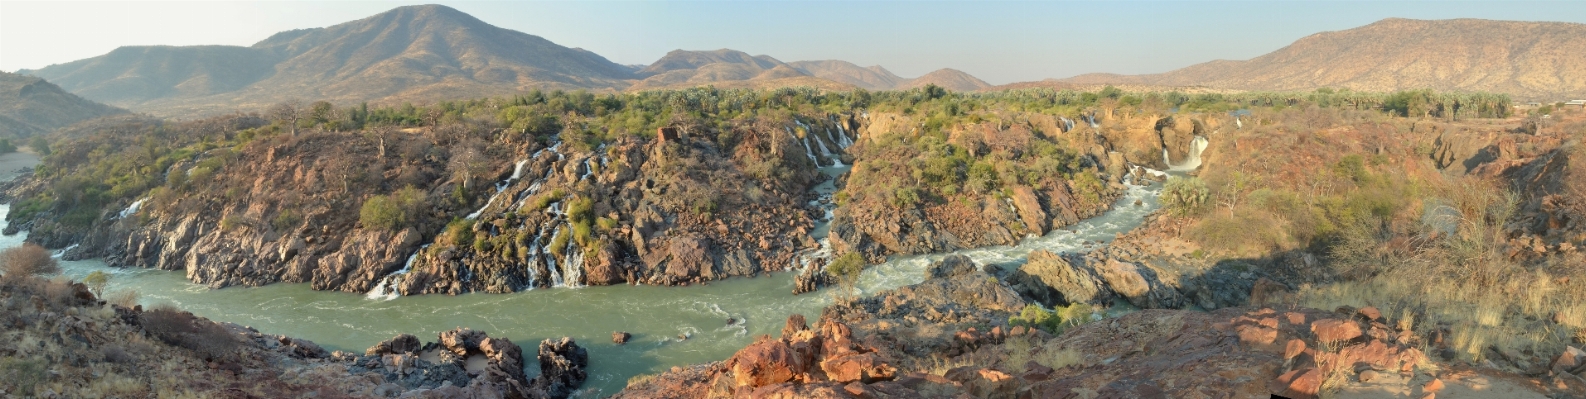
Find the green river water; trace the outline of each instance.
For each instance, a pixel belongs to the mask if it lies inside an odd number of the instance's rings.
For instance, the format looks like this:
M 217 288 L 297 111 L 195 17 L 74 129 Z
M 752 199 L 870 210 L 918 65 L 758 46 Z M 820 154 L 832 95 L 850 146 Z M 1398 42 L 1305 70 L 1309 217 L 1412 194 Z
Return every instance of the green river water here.
M 792 296 L 794 272 L 752 278 L 740 278 L 689 287 L 621 286 L 569 288 L 543 288 L 509 294 L 428 295 L 375 300 L 360 294 L 311 290 L 307 284 L 277 284 L 214 290 L 188 282 L 180 271 L 110 268 L 98 260 L 62 261 L 63 274 L 77 279 L 97 269 L 113 274 L 108 290 L 136 289 L 145 305 L 168 303 L 210 319 L 254 327 L 262 332 L 309 339 L 329 349 L 358 352 L 382 340 L 407 332 L 429 342 L 440 332 L 457 327 L 469 327 L 507 338 L 525 347 L 525 355 L 532 356 L 539 340 L 570 335 L 590 353 L 589 377 L 578 397 L 599 397 L 617 392 L 632 376 L 660 372 L 672 366 L 724 360 L 762 334 L 778 334 L 787 316 L 798 312 L 814 319 L 830 301 L 830 291 Z M 1156 207 L 1157 186 L 1132 186 L 1109 213 L 1043 236 L 1027 238 L 1020 245 L 959 251 L 983 264 L 1019 265 L 1031 250 L 1076 251 L 1087 249 L 1086 241 L 1105 242 L 1137 225 Z M 948 254 L 895 257 L 864 272 L 859 285 L 865 293 L 921 282 L 926 265 Z M 20 245 L 26 235 L 0 236 L 0 249 Z M 612 331 L 632 332 L 634 338 L 624 346 L 610 341 Z M 0 180 L 15 176 L 7 166 L 8 155 L 0 157 Z M 9 205 L 0 205 L 0 213 L 9 212 Z M 828 168 L 827 173 L 840 173 L 842 169 Z M 829 182 L 818 189 L 829 193 Z

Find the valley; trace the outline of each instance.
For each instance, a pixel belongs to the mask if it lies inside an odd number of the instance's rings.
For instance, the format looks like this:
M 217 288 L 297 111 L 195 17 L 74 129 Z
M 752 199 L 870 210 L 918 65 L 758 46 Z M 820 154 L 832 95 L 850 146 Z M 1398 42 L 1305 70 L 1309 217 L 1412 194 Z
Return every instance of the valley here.
M 911 78 L 841 60 L 790 61 L 733 50 L 673 50 L 648 65 L 619 65 L 593 52 L 491 25 L 448 6 L 421 4 L 321 28 L 281 31 L 250 46 L 128 46 L 94 57 L 0 77 L 0 397 L 653 398 L 1043 398 L 1047 397 L 1586 398 L 1586 174 L 1586 107 L 1557 99 L 1581 94 L 1579 23 L 1388 19 L 1349 30 L 1317 33 L 1250 61 L 1214 61 L 1155 75 L 1100 74 L 994 85 L 961 70 L 942 68 Z

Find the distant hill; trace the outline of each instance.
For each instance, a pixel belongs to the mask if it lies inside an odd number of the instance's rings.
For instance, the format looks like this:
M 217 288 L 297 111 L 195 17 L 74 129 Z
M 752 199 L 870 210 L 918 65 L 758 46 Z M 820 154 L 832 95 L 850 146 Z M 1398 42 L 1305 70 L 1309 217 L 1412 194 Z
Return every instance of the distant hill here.
M 869 90 L 890 90 L 905 85 L 909 80 L 900 77 L 880 66 L 862 67 L 846 61 L 836 60 L 826 60 L 824 61 L 801 61 L 789 63 L 791 67 L 812 76 L 852 85 Z
M 912 80 L 896 88 L 903 89 L 921 87 L 932 84 L 955 91 L 974 91 L 990 87 L 991 85 L 967 73 L 953 69 L 943 68 Z
M 250 47 L 224 46 L 171 47 L 167 46 L 124 47 L 102 56 L 52 66 L 24 73 L 62 82 L 64 88 L 87 97 L 126 107 L 176 114 L 262 106 L 289 99 L 342 101 L 383 100 L 428 100 L 510 94 L 533 88 L 565 88 L 618 89 L 628 87 L 633 71 L 586 50 L 562 47 L 540 37 L 493 26 L 452 8 L 434 5 L 400 7 L 374 16 L 329 27 L 281 32 Z
M 1586 24 L 1547 22 L 1521 22 L 1472 19 L 1434 20 L 1386 19 L 1363 27 L 1308 36 L 1274 52 L 1245 61 L 1216 60 L 1160 74 L 1140 75 L 1088 74 L 1062 80 L 1074 84 L 1132 84 L 1166 86 L 1196 86 L 1248 90 L 1309 90 L 1325 86 L 1365 91 L 1385 91 L 1426 88 L 1444 90 L 1501 92 L 1524 98 L 1554 99 L 1586 96 Z
M 908 89 L 933 84 L 955 91 L 973 91 L 991 87 L 987 83 L 964 72 L 951 69 L 941 69 L 915 79 L 902 78 L 879 66 L 861 67 L 852 63 L 838 60 L 783 62 L 766 55 L 753 56 L 737 50 L 721 49 L 712 51 L 675 50 L 638 73 L 645 78 L 627 89 L 631 91 L 711 85 L 718 87 L 779 87 L 790 84 L 835 89 L 858 87 L 870 90 L 891 90 Z
M 129 113 L 125 110 L 87 100 L 79 96 L 68 93 L 58 86 L 40 78 L 0 72 L 0 137 L 19 137 L 47 133 L 58 128 L 86 120 L 104 116 Z

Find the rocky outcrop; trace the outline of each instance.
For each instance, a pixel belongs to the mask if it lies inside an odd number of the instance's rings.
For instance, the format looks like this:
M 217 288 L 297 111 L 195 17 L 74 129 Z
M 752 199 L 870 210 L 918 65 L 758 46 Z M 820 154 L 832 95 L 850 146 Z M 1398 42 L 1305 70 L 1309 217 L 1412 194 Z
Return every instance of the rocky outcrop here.
M 627 138 L 584 152 L 563 147 L 541 150 L 523 158 L 523 173 L 517 180 L 507 176 L 497 187 L 497 199 L 481 208 L 466 230 L 454 233 L 470 240 L 460 244 L 452 234 L 442 234 L 429 249 L 418 254 L 412 272 L 396 278 L 397 291 L 404 294 L 476 292 L 504 292 L 556 285 L 601 285 L 631 283 L 682 285 L 783 270 L 812 240 L 803 239 L 814 225 L 804 197 L 816 175 L 800 141 L 839 134 L 830 120 L 805 120 L 785 126 L 766 122 L 734 129 L 728 142 L 705 126 L 672 126 L 677 137 L 663 141 Z M 788 179 L 756 179 L 746 170 L 781 164 Z M 803 140 L 788 132 L 803 132 Z
M 1072 303 L 1109 304 L 1114 296 L 1112 289 L 1090 268 L 1075 266 L 1067 259 L 1044 250 L 1030 252 L 1027 262 L 1007 278 L 1009 285 L 1023 296 L 1048 307 L 1054 307 Z
M 31 229 L 31 240 L 55 249 L 77 244 L 66 259 L 103 258 L 112 265 L 186 271 L 190 280 L 213 287 L 264 285 L 277 282 L 309 283 L 314 289 L 408 294 L 518 291 L 532 287 L 625 284 L 681 285 L 784 270 L 800 252 L 815 244 L 807 236 L 813 225 L 809 188 L 819 176 L 804 150 L 804 141 L 829 143 L 820 163 L 845 157 L 839 143 L 852 141 L 849 117 L 824 116 L 739 121 L 730 127 L 681 124 L 669 127 L 676 136 L 665 142 L 630 136 L 601 145 L 565 143 L 527 131 L 505 131 L 454 125 L 429 127 L 420 132 L 371 131 L 361 135 L 310 131 L 177 158 L 159 177 L 172 182 L 139 200 L 108 204 L 84 226 L 66 224 L 49 210 L 13 217 L 10 230 Z M 365 226 L 361 208 L 375 199 L 395 200 L 403 195 L 392 226 Z M 6 186 L 10 198 L 31 198 L 49 191 L 52 181 L 33 176 Z M 202 134 L 235 134 L 236 129 L 259 128 L 255 125 L 222 126 Z M 81 151 L 79 143 L 66 143 L 61 151 Z
M 525 376 L 521 348 L 507 339 L 490 337 L 484 332 L 463 328 L 440 332 L 436 342 L 420 345 L 416 337 L 404 334 L 370 347 L 364 356 L 342 355 L 349 362 L 348 371 L 355 374 L 370 373 L 382 376 L 385 381 L 398 385 L 400 389 L 441 394 L 484 395 L 509 398 L 566 398 L 587 379 L 588 356 L 585 351 L 569 338 L 546 340 L 540 344 L 538 355 L 541 374 L 532 380 Z

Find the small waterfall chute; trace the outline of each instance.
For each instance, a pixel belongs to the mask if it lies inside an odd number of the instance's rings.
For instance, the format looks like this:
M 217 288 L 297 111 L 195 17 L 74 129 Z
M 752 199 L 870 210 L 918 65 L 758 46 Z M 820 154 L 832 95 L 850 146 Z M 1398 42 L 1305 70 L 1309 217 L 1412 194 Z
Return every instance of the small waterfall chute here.
M 132 203 L 126 208 L 118 213 L 115 219 L 124 219 L 133 215 L 137 213 L 140 209 L 142 204 L 146 202 L 149 198 L 144 198 L 136 201 Z
M 397 278 L 410 272 L 415 261 L 430 244 L 425 244 L 408 257 L 403 268 L 396 271 L 381 278 L 371 290 L 365 296 L 370 299 L 382 299 L 389 300 L 400 296 L 400 293 L 396 291 L 395 286 Z
M 1168 165 L 1169 171 L 1182 172 L 1192 171 L 1199 167 L 1201 163 L 1201 154 L 1210 142 L 1203 136 L 1197 135 L 1192 140 L 1185 162 L 1174 166 L 1165 147 L 1163 150 L 1164 163 Z

